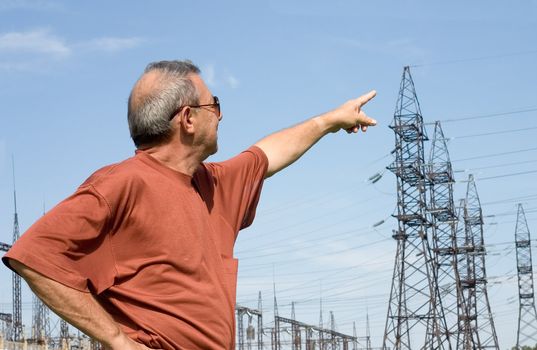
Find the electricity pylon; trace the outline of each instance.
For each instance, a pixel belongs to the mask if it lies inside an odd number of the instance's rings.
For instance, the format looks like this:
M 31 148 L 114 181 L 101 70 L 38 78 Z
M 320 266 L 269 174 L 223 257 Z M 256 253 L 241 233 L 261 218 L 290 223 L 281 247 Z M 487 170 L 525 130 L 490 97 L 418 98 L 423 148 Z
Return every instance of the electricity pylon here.
M 462 335 L 459 339 L 457 349 L 499 349 L 498 342 L 487 291 L 487 280 L 485 262 L 486 251 L 484 243 L 483 230 L 483 216 L 479 198 L 473 175 L 469 175 L 463 215 L 465 232 L 465 243 L 460 249 L 464 252 L 465 260 L 459 269 L 461 287 L 465 303 L 463 312 L 461 316 L 463 325 Z
M 12 340 L 17 342 L 22 341 L 24 336 L 23 331 L 22 315 L 21 288 L 21 277 L 17 273 L 13 272 L 12 275 L 12 288 L 13 310 L 13 321 L 12 325 L 11 334 Z M 20 234 L 18 218 L 17 205 L 16 189 L 15 184 L 15 180 L 14 159 L 12 159 L 13 172 L 14 200 L 14 214 L 13 237 L 13 244 L 20 238 Z
M 516 349 L 520 349 L 524 345 L 532 346 L 537 343 L 537 314 L 535 304 L 532 264 L 531 243 L 530 234 L 522 204 L 518 204 L 517 219 L 515 233 L 519 294 L 519 312 Z
M 456 240 L 457 218 L 453 196 L 454 177 L 446 140 L 439 121 L 436 120 L 428 167 L 428 179 L 430 183 L 430 191 L 429 212 L 432 223 L 432 242 L 438 287 L 440 291 L 447 328 L 446 336 L 451 340 L 455 338 L 458 331 L 458 308 L 457 285 L 458 276 L 457 263 L 457 244 Z
M 387 168 L 396 175 L 398 193 L 397 212 L 398 228 L 392 237 L 397 241 L 397 246 L 391 290 L 382 349 L 452 349 L 446 335 L 446 328 L 436 276 L 434 262 L 428 240 L 431 223 L 427 215 L 427 188 L 429 184 L 426 176 L 424 154 L 424 141 L 428 140 L 423 124 L 423 119 L 409 68 L 405 66 L 393 121 L 390 127 L 395 132 L 395 162 Z M 416 338 L 423 337 L 421 341 Z

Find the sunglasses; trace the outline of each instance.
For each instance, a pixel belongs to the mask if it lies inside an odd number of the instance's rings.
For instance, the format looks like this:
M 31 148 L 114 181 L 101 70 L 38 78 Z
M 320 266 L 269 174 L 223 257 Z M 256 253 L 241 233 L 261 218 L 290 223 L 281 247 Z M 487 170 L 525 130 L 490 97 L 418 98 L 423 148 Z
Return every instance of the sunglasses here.
M 209 104 L 193 105 L 187 105 L 179 107 L 170 117 L 169 119 L 170 121 L 174 118 L 177 113 L 179 113 L 182 108 L 186 107 L 195 108 L 212 107 L 215 109 L 215 113 L 219 121 L 222 117 L 220 102 L 217 96 L 213 96 L 213 98 L 214 102 Z

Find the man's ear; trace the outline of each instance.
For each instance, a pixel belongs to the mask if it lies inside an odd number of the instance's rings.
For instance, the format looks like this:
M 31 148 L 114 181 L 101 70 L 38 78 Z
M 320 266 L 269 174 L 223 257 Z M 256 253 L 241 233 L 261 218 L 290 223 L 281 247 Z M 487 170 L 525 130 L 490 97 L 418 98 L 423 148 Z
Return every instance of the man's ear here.
M 188 134 L 193 134 L 195 129 L 194 124 L 195 115 L 194 115 L 193 111 L 189 106 L 185 106 L 179 113 L 179 115 L 175 118 L 179 118 L 180 125 L 184 132 Z

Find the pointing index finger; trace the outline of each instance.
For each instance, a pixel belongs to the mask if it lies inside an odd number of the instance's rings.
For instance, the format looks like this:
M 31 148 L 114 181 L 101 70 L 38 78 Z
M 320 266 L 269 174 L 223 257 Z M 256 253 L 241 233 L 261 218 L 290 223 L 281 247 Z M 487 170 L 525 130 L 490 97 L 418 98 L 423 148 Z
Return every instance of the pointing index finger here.
M 377 95 L 375 90 L 371 90 L 371 91 L 363 95 L 358 98 L 358 102 L 360 106 L 360 107 L 364 105 Z

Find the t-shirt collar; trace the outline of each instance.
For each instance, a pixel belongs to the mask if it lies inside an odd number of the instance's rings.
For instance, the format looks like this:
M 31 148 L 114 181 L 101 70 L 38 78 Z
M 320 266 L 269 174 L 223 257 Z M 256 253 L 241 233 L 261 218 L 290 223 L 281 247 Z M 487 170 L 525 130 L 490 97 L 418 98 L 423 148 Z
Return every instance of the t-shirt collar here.
M 160 172 L 166 176 L 172 179 L 178 180 L 182 183 L 188 186 L 193 186 L 192 181 L 193 177 L 191 176 L 175 170 L 165 165 L 155 158 L 146 152 L 142 150 L 135 150 L 135 158 L 139 159 L 147 165 L 151 167 Z

